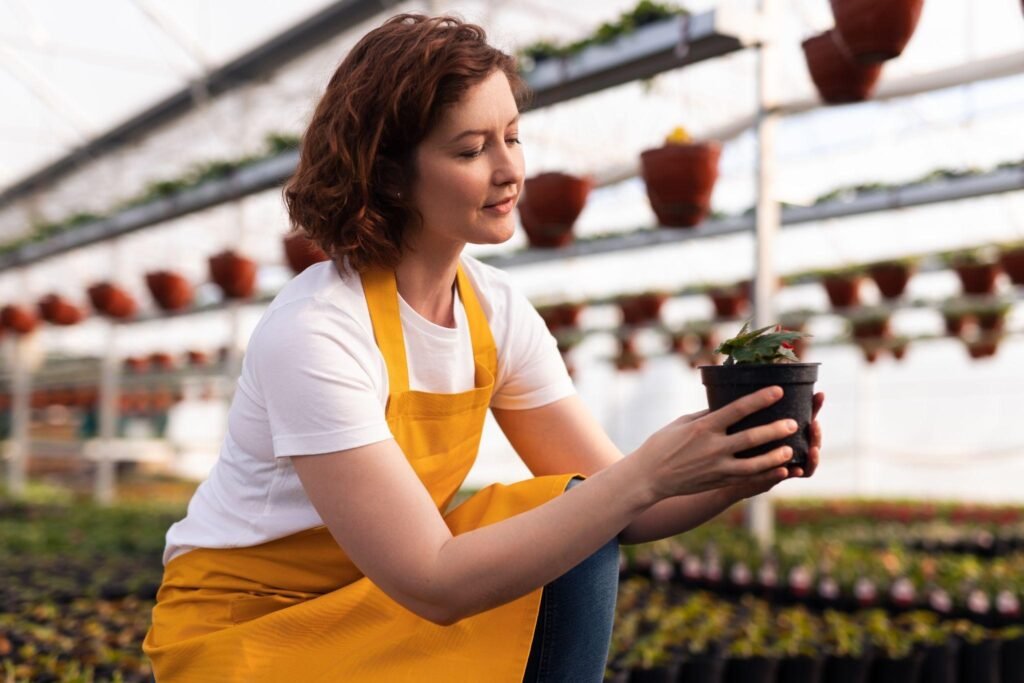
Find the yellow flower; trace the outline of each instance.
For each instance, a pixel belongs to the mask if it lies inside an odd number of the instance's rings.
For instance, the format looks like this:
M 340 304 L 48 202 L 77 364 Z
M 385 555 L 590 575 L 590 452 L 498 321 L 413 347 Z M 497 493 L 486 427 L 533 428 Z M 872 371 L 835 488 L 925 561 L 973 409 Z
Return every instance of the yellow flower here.
M 692 139 L 684 127 L 678 126 L 666 137 L 665 144 L 691 144 Z

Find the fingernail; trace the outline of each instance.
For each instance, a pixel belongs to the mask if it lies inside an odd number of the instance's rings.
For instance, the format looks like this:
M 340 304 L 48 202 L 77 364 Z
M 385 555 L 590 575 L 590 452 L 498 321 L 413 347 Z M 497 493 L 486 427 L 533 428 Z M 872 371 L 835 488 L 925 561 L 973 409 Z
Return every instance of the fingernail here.
M 779 398 L 783 396 L 784 392 L 781 387 L 773 387 L 770 395 L 774 398 Z

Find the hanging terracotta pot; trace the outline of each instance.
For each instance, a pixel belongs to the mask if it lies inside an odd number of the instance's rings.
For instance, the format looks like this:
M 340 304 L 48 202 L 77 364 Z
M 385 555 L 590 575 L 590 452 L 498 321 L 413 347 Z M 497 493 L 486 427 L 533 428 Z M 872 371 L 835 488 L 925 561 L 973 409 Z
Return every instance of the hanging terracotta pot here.
M 872 315 L 851 319 L 850 323 L 851 329 L 851 334 L 855 339 L 862 340 L 876 340 L 888 337 L 890 328 L 890 316 L 887 312 L 883 314 Z
M 525 180 L 523 197 L 517 205 L 521 223 L 531 246 L 539 248 L 552 248 L 565 246 L 573 241 L 572 227 L 585 205 L 587 197 L 593 185 L 593 179 L 555 172 L 547 172 Z
M 185 277 L 177 273 L 166 270 L 148 272 L 145 277 L 148 288 L 154 300 L 161 309 L 167 311 L 177 311 L 187 309 L 192 303 L 194 295 L 193 287 Z
M 833 29 L 817 36 L 804 40 L 802 46 L 810 75 L 822 100 L 830 104 L 839 104 L 866 100 L 871 96 L 881 73 L 881 65 L 862 65 L 855 62 Z
M 864 340 L 857 340 L 857 345 L 861 351 L 865 361 L 869 364 L 874 364 L 880 356 L 881 346 L 876 342 Z
M 88 294 L 93 307 L 103 315 L 120 320 L 130 319 L 136 315 L 137 305 L 133 297 L 123 288 L 109 282 L 101 282 L 87 288 Z
M 972 359 L 980 359 L 995 356 L 999 346 L 999 339 L 993 335 L 989 337 L 973 341 L 965 342 L 966 347 L 969 355 Z
M 555 333 L 566 328 L 575 328 L 578 324 L 578 320 L 584 305 L 577 303 L 562 303 L 548 306 L 542 306 L 537 308 L 538 313 L 544 321 L 550 332 Z
M 1024 247 L 1016 247 L 1001 250 L 999 259 L 1003 270 L 1005 271 L 1015 285 L 1024 285 Z
M 282 239 L 286 259 L 290 267 L 295 274 L 301 273 L 308 267 L 316 263 L 328 260 L 328 256 L 321 248 L 302 231 L 297 230 L 284 235 Z
M 692 227 L 704 220 L 710 211 L 712 193 L 717 179 L 721 145 L 715 141 L 684 144 L 668 143 L 658 148 L 646 150 L 641 153 L 642 176 L 646 186 L 647 196 L 661 226 L 670 227 Z
M 11 304 L 3 307 L 0 311 L 0 323 L 5 328 L 19 334 L 28 334 L 35 330 L 38 324 L 38 318 L 34 312 L 28 307 L 20 305 Z
M 847 308 L 859 305 L 860 301 L 859 293 L 863 275 L 846 275 L 835 274 L 822 277 L 822 283 L 825 288 L 833 308 Z
M 634 339 L 631 335 L 630 337 L 620 338 L 619 352 L 614 360 L 616 368 L 621 371 L 633 371 L 641 369 L 645 363 L 645 358 L 640 354 L 636 352 Z
M 189 365 L 194 366 L 203 366 L 209 364 L 209 356 L 206 352 L 195 350 L 188 350 L 186 355 Z
M 946 334 L 950 336 L 964 336 L 968 323 L 972 323 L 971 316 L 960 310 L 951 308 L 947 308 L 942 311 L 943 320 Z
M 1002 267 L 998 263 L 960 263 L 953 266 L 961 282 L 963 293 L 968 294 L 980 295 L 993 294 L 996 288 L 997 279 Z
M 741 284 L 730 287 L 716 287 L 708 290 L 708 295 L 712 301 L 716 316 L 720 318 L 734 318 L 744 315 L 749 307 L 749 284 Z
M 124 364 L 125 368 L 134 373 L 142 373 L 147 372 L 150 366 L 150 362 L 148 358 L 144 357 L 129 356 L 124 359 Z
M 257 266 L 256 262 L 242 256 L 233 250 L 229 249 L 209 258 L 209 266 L 211 279 L 220 287 L 226 299 L 239 299 L 251 297 L 255 289 Z
M 903 337 L 899 339 L 893 340 L 889 344 L 888 349 L 894 359 L 901 362 L 905 357 L 909 346 L 909 341 Z
M 83 320 L 85 315 L 82 309 L 58 294 L 49 294 L 38 301 L 38 308 L 40 317 L 52 324 L 64 326 L 74 325 Z
M 870 265 L 868 269 L 869 274 L 875 282 L 883 298 L 890 299 L 896 299 L 903 295 L 911 277 L 916 271 L 916 264 L 908 262 L 887 262 Z
M 646 292 L 641 294 L 621 296 L 616 300 L 622 313 L 622 321 L 624 325 L 638 325 L 658 321 L 661 307 L 669 296 L 662 292 Z
M 835 23 L 835 29 L 857 62 L 866 64 L 882 62 L 899 56 L 911 38 L 919 20 L 924 0 L 830 0 Z
M 164 352 L 153 352 L 148 358 L 150 365 L 156 370 L 165 372 L 174 370 L 175 366 L 174 360 L 171 354 Z

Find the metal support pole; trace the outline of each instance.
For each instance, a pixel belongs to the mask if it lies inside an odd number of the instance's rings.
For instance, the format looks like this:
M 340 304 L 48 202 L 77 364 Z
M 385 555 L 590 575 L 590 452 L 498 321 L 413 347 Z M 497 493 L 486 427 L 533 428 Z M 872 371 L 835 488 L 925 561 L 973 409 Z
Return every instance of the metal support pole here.
M 117 346 L 117 336 L 118 324 L 110 323 L 108 333 L 109 340 L 101 366 L 99 432 L 100 443 L 94 483 L 94 498 L 97 503 L 104 505 L 112 503 L 116 495 L 116 462 L 113 456 L 119 413 L 121 363 Z
M 766 326 L 775 323 L 774 297 L 777 286 L 774 247 L 781 220 L 780 206 L 775 196 L 774 181 L 775 134 L 779 115 L 775 112 L 776 96 L 774 81 L 778 72 L 777 40 L 778 0 L 760 0 L 762 26 L 765 28 L 758 56 L 757 86 L 758 90 L 757 150 L 756 262 L 754 284 L 754 327 Z M 772 503 L 769 494 L 763 494 L 747 501 L 745 512 L 747 528 L 763 548 L 770 546 L 774 539 L 774 521 Z
M 12 496 L 18 497 L 24 494 L 27 482 L 28 435 L 30 414 L 31 372 L 26 351 L 27 338 L 22 335 L 16 335 L 10 340 L 9 355 L 12 371 L 12 392 L 11 405 L 12 413 L 11 436 L 8 446 L 7 456 L 8 460 L 8 490 Z

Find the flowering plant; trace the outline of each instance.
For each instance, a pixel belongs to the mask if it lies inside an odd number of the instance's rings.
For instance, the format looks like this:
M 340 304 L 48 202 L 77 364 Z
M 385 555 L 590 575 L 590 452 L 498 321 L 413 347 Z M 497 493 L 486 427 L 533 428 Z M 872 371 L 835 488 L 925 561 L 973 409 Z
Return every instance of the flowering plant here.
M 723 365 L 748 364 L 769 364 L 793 362 L 800 362 L 794 352 L 794 341 L 811 335 L 801 332 L 784 330 L 781 325 L 768 326 L 749 332 L 749 322 L 744 324 L 738 335 L 721 343 L 714 352 L 728 356 Z

